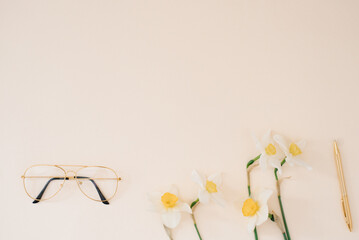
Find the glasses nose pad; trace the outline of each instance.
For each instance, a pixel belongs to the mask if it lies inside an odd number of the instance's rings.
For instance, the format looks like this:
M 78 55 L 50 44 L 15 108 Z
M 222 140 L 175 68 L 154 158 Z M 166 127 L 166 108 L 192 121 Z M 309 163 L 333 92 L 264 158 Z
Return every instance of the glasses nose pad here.
M 70 170 L 66 172 L 66 176 L 67 180 L 74 180 L 76 175 L 76 173 L 74 171 Z M 70 174 L 71 173 L 73 174 Z

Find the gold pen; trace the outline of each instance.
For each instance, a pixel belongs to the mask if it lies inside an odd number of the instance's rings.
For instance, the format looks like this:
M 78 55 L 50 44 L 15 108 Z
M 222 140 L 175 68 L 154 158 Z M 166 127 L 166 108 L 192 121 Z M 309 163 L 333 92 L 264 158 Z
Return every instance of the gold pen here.
M 342 166 L 342 162 L 340 154 L 337 143 L 338 142 L 334 141 L 334 156 L 336 164 L 337 171 L 339 182 L 341 194 L 341 203 L 346 223 L 348 227 L 350 232 L 352 231 L 352 221 L 350 209 L 347 192 L 346 187 L 343 170 Z

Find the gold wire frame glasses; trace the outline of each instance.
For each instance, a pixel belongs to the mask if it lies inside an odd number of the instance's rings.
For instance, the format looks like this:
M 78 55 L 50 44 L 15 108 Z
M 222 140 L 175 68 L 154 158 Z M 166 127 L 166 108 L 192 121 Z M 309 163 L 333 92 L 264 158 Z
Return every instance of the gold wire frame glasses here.
M 52 198 L 58 194 L 67 180 L 75 180 L 81 192 L 90 199 L 108 205 L 110 200 L 114 197 L 118 189 L 118 184 L 121 179 L 112 168 L 101 166 L 71 165 L 57 165 L 39 164 L 37 165 L 33 165 L 26 169 L 22 176 L 24 188 L 27 195 L 34 200 L 33 203 L 35 204 L 41 201 L 47 200 Z

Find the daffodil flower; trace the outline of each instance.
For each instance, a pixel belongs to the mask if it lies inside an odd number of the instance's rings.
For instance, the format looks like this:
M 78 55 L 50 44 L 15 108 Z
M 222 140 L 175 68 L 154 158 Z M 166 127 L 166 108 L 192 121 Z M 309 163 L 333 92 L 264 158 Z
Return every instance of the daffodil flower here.
M 198 195 L 199 202 L 204 204 L 209 203 L 211 199 L 212 200 L 216 203 L 224 207 L 226 203 L 223 197 L 221 189 L 222 180 L 221 175 L 220 173 L 212 175 L 207 178 L 202 178 L 195 169 L 194 171 L 193 169 L 192 176 L 192 180 L 200 186 L 200 189 Z
M 253 197 L 251 197 L 245 200 L 243 204 L 242 210 L 243 216 L 247 217 L 249 219 L 248 224 L 248 230 L 249 232 L 253 232 L 256 226 L 258 226 L 264 223 L 268 218 L 268 214 L 269 212 L 267 202 L 273 192 L 272 190 L 266 190 L 261 192 L 257 197 L 255 193 L 254 193 Z
M 192 211 L 189 205 L 179 200 L 178 195 L 178 190 L 173 186 L 167 191 L 162 193 L 158 192 L 155 192 L 148 195 L 150 200 L 152 203 L 155 210 L 161 214 L 162 221 L 165 226 L 171 229 L 175 228 L 179 223 L 181 219 L 181 212 L 186 212 L 191 214 Z
M 305 144 L 306 144 L 304 140 L 302 140 L 295 142 L 289 142 L 281 136 L 280 135 L 276 135 L 272 138 L 277 142 L 279 146 L 285 154 L 286 158 L 286 162 L 291 166 L 296 165 L 302 166 L 308 169 L 309 170 L 313 169 L 312 168 L 309 164 L 301 160 L 301 158 L 300 158 L 303 153 L 303 149 L 305 148 Z
M 261 154 L 259 160 L 259 164 L 263 170 L 267 168 L 267 163 L 268 163 L 273 167 L 278 169 L 278 173 L 281 174 L 281 162 L 280 160 L 281 156 L 280 152 L 271 136 L 271 130 L 268 130 L 268 131 L 263 137 L 261 141 L 257 139 L 255 135 L 253 135 L 253 138 L 255 142 L 256 146 L 256 147 L 260 152 Z

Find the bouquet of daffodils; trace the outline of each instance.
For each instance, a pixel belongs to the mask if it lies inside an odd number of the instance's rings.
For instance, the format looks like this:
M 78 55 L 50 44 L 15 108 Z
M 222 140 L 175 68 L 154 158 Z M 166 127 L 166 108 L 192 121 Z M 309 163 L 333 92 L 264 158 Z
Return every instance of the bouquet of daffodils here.
M 225 204 L 225 200 L 223 198 L 221 188 L 222 179 L 221 178 L 221 174 L 216 174 L 212 175 L 207 178 L 203 178 L 195 169 L 192 173 L 192 180 L 199 185 L 199 190 L 197 198 L 190 204 L 185 203 L 179 199 L 178 195 L 178 191 L 176 187 L 172 186 L 163 192 L 156 192 L 149 194 L 149 198 L 155 210 L 160 213 L 163 225 L 169 239 L 173 240 L 172 232 L 171 230 L 176 227 L 177 227 L 180 222 L 182 212 L 191 214 L 194 226 L 196 230 L 199 239 L 202 240 L 202 237 L 198 228 L 194 213 L 195 208 L 201 203 L 206 204 L 212 201 L 222 206 L 226 205 Z
M 302 166 L 311 171 L 311 167 L 301 159 L 305 145 L 305 141 L 301 140 L 296 142 L 288 141 L 283 137 L 279 135 L 275 135 L 272 137 L 270 129 L 263 137 L 260 141 L 254 135 L 253 138 L 257 148 L 260 153 L 258 156 L 248 162 L 246 167 L 247 169 L 248 193 L 249 198 L 243 203 L 242 211 L 243 215 L 249 219 L 248 225 L 248 229 L 250 232 L 254 232 L 255 239 L 258 240 L 257 227 L 269 219 L 276 223 L 279 228 L 282 232 L 283 238 L 286 240 L 291 240 L 287 222 L 285 216 L 284 209 L 281 197 L 280 185 L 284 178 L 278 178 L 282 173 L 282 166 L 286 163 L 291 166 L 297 165 Z M 276 183 L 277 195 L 281 213 L 281 218 L 273 212 L 269 213 L 267 202 L 273 191 L 267 190 L 257 194 L 251 192 L 250 175 L 251 171 L 257 166 L 259 166 L 263 169 L 267 169 L 268 165 L 273 168 L 273 171 Z M 284 152 L 284 158 L 281 159 L 283 155 Z
M 256 240 L 258 240 L 257 226 L 258 227 L 269 219 L 277 225 L 283 236 L 284 240 L 291 240 L 287 222 L 285 216 L 284 209 L 281 197 L 280 184 L 286 178 L 280 178 L 282 171 L 282 166 L 286 163 L 291 166 L 297 165 L 302 166 L 310 170 L 311 168 L 308 164 L 301 159 L 305 145 L 304 141 L 291 142 L 279 135 L 272 136 L 270 129 L 259 141 L 254 135 L 253 138 L 260 154 L 256 157 L 248 162 L 246 166 L 247 171 L 248 191 L 248 197 L 243 203 L 241 207 L 242 213 L 248 220 L 248 231 L 253 232 Z M 191 214 L 193 222 L 195 228 L 199 239 L 202 239 L 194 214 L 195 209 L 200 203 L 206 204 L 212 201 L 224 207 L 226 203 L 222 194 L 221 187 L 222 183 L 221 174 L 215 174 L 206 178 L 201 176 L 198 172 L 194 170 L 191 176 L 193 181 L 199 185 L 199 191 L 197 197 L 190 205 L 180 200 L 177 188 L 173 186 L 163 192 L 157 192 L 149 194 L 149 198 L 153 204 L 154 208 L 161 216 L 162 222 L 168 236 L 172 240 L 172 229 L 178 226 L 180 222 L 182 212 Z M 279 216 L 273 211 L 269 211 L 268 200 L 273 195 L 273 190 L 265 190 L 252 193 L 250 181 L 251 179 L 250 175 L 252 170 L 259 165 L 263 169 L 272 168 L 276 184 L 278 201 L 280 206 L 281 216 Z

